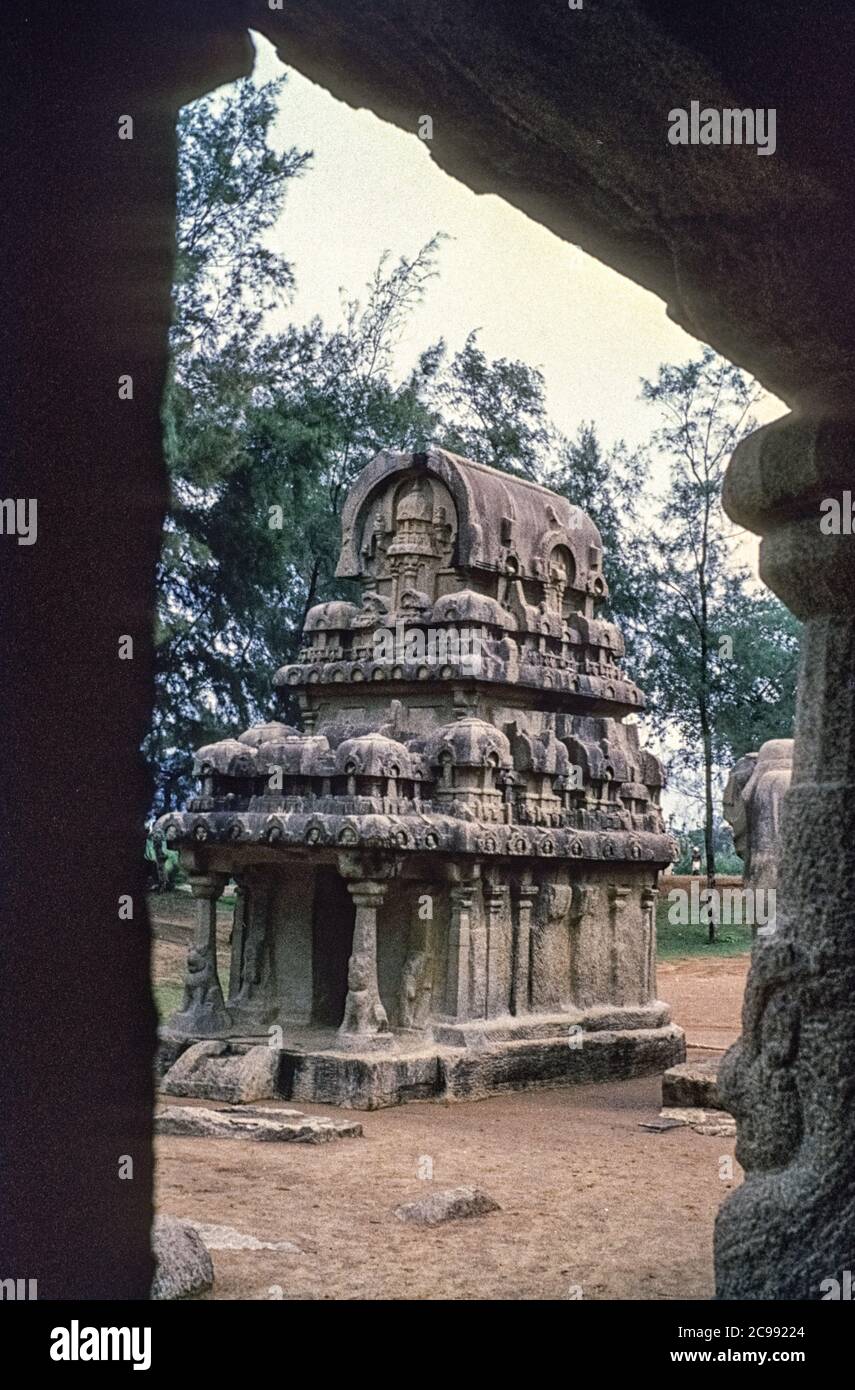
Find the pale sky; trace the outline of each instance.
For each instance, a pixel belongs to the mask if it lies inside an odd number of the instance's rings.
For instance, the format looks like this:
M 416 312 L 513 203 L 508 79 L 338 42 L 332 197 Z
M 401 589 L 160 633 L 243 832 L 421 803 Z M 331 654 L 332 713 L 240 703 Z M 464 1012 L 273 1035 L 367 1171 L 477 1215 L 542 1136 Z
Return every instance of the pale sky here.
M 544 371 L 550 415 L 571 435 L 581 420 L 593 420 L 605 446 L 623 437 L 630 446 L 646 441 L 656 422 L 654 409 L 639 400 L 639 378 L 654 377 L 661 362 L 684 360 L 698 353 L 699 343 L 667 318 L 663 302 L 494 196 L 477 195 L 433 164 L 429 143 L 384 122 L 368 111 L 355 111 L 289 68 L 275 142 L 315 151 L 312 166 L 303 177 L 290 183 L 284 211 L 270 242 L 294 264 L 298 293 L 282 319 L 304 321 L 319 313 L 330 327 L 340 316 L 339 288 L 360 296 L 383 251 L 411 257 L 438 230 L 450 235 L 440 254 L 439 276 L 431 285 L 399 350 L 402 376 L 423 347 L 443 336 L 452 352 L 460 348 L 470 330 L 480 328 L 479 344 L 489 357 L 517 358 Z M 284 71 L 270 43 L 256 34 L 256 80 L 263 81 Z M 784 413 L 785 406 L 767 394 L 757 415 L 762 423 Z

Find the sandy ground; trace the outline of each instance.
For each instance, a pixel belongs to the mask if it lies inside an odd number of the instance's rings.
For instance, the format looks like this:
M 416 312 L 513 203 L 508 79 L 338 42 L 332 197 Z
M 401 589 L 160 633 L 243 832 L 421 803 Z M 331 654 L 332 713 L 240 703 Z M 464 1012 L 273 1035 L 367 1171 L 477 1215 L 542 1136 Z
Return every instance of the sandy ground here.
M 213 1250 L 216 1299 L 567 1299 L 706 1299 L 713 1295 L 712 1236 L 715 1211 L 742 1174 L 734 1161 L 732 1178 L 722 1178 L 722 1158 L 732 1158 L 734 1141 L 678 1129 L 656 1134 L 639 1127 L 658 1114 L 660 1079 L 648 1079 L 505 1096 L 468 1104 L 416 1104 L 365 1114 L 312 1105 L 310 1111 L 361 1119 L 365 1136 L 318 1146 L 159 1139 L 158 1208 L 177 1216 L 227 1226 L 269 1242 L 290 1241 L 298 1250 Z M 701 1056 L 728 1045 L 737 1035 L 747 957 L 667 962 L 659 966 L 659 989 Z M 460 1183 L 480 1185 L 501 1204 L 501 1212 L 432 1229 L 405 1226 L 392 1215 L 396 1205 Z
M 692 958 L 683 960 L 659 962 L 657 966 L 658 996 L 671 1005 L 673 1018 L 686 1032 L 687 1045 L 708 1052 L 723 1051 L 735 1041 L 741 1030 L 741 1010 L 749 957 L 744 955 L 730 957 Z

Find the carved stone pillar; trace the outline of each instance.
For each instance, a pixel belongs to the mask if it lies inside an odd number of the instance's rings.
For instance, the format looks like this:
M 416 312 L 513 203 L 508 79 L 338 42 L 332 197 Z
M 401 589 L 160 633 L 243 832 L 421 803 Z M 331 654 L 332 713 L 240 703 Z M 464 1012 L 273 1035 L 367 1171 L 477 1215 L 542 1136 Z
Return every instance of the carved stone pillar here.
M 609 885 L 608 892 L 609 914 L 608 967 L 609 977 L 609 1003 L 622 1004 L 626 1002 L 621 969 L 622 957 L 621 945 L 622 925 L 622 917 L 630 901 L 631 891 L 627 886 Z
M 230 973 L 230 995 L 229 1004 L 239 985 L 243 956 L 246 925 L 246 889 L 243 881 L 236 881 L 236 889 L 231 940 Z
M 240 917 L 236 917 L 236 924 L 240 929 L 240 954 L 236 961 L 235 940 L 232 951 L 232 970 L 237 963 L 237 973 L 232 975 L 229 1004 L 235 1029 L 253 1032 L 265 1027 L 276 1018 L 278 1010 L 271 941 L 270 911 L 272 888 L 270 877 L 253 867 L 245 870 Z
M 473 903 L 474 911 L 470 927 L 471 951 L 471 984 L 470 1015 L 473 1019 L 487 1017 L 488 945 L 487 927 L 484 913 L 478 910 L 478 903 Z
M 507 983 L 509 978 L 508 961 L 508 888 L 493 877 L 484 882 L 484 903 L 486 919 L 487 957 L 486 1014 L 490 1019 L 508 1013 L 509 1002 Z
M 478 884 L 475 878 L 453 884 L 450 889 L 451 915 L 449 934 L 446 1010 L 449 1017 L 463 1022 L 470 1017 L 470 958 L 472 911 Z
M 511 1008 L 513 1015 L 520 1015 L 529 1012 L 530 1008 L 531 928 L 531 920 L 534 903 L 540 890 L 530 882 L 530 877 L 524 877 L 516 887 L 516 919 L 514 931 L 514 942 Z
M 600 891 L 598 887 L 583 883 L 574 883 L 572 890 L 572 899 L 569 916 L 570 954 L 570 985 L 571 1001 L 576 1007 L 585 1008 L 597 1003 L 605 1003 L 605 981 L 600 959 L 601 952 L 598 939 L 588 939 L 596 936 L 596 919 Z
M 197 920 L 193 943 L 188 951 L 182 1008 L 170 1021 L 170 1026 L 180 1032 L 203 1036 L 222 1035 L 231 1029 L 231 1019 L 226 1009 L 218 975 L 216 926 L 217 922 L 217 901 L 223 892 L 227 879 L 225 874 L 193 875 L 190 880 L 192 894 L 197 903 Z
M 352 950 L 348 970 L 348 987 L 343 1020 L 338 1033 L 339 1045 L 356 1050 L 390 1045 L 392 1040 L 387 1016 L 380 997 L 377 970 L 377 914 L 386 896 L 387 882 L 375 879 L 363 879 L 347 883 L 356 908 Z
M 654 1002 L 656 998 L 656 906 L 658 898 L 658 888 L 643 888 L 641 894 L 641 901 L 645 959 L 646 965 L 643 997 L 646 1002 Z
M 855 480 L 855 424 L 840 420 L 820 422 L 788 417 L 753 434 L 733 455 L 725 491 L 726 508 L 735 521 L 763 534 L 760 570 L 763 579 L 806 624 L 802 644 L 792 782 L 784 802 L 775 929 L 757 935 L 745 995 L 742 1039 L 727 1053 L 718 1078 L 723 1100 L 738 1120 L 737 1156 L 746 1173 L 744 1183 L 720 1209 L 716 1230 L 717 1296 L 727 1299 L 818 1299 L 851 1268 L 855 1242 L 855 936 L 855 537 L 852 533 L 852 491 Z M 842 512 L 837 526 L 829 498 Z

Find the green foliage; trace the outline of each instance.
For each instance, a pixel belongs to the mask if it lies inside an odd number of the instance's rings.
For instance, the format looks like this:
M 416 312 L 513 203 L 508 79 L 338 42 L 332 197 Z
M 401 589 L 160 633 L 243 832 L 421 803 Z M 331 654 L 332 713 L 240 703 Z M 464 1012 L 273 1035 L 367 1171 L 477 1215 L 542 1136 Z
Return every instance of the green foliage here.
M 183 876 L 177 851 L 166 847 L 162 847 L 159 870 L 158 866 L 158 858 L 153 837 L 149 835 L 146 840 L 144 854 L 150 878 L 163 887 L 159 891 L 170 892 Z
M 705 860 L 709 873 L 715 866 L 714 833 L 715 809 L 726 766 L 768 737 L 789 737 L 793 723 L 798 624 L 777 599 L 762 591 L 733 560 L 736 536 L 722 512 L 721 497 L 725 469 L 737 442 L 756 426 L 750 414 L 759 390 L 741 371 L 705 348 L 698 359 L 682 364 L 662 366 L 656 382 L 643 382 L 643 397 L 657 407 L 661 422 L 652 442 L 669 466 L 669 484 L 645 550 L 640 586 L 646 611 L 642 620 L 642 683 L 649 697 L 649 721 L 665 737 L 680 740 L 669 772 L 696 778 L 703 787 Z
M 752 931 L 750 926 L 740 925 L 730 925 L 719 930 L 714 941 L 709 941 L 706 927 L 695 925 L 673 925 L 668 920 L 668 901 L 661 901 L 657 908 L 657 957 L 661 960 L 676 960 L 691 957 L 729 957 L 749 954 L 752 946 Z
M 726 463 L 739 438 L 753 427 L 749 413 L 756 394 L 743 374 L 706 348 L 699 359 L 677 366 L 662 366 L 656 383 L 643 382 L 643 397 L 657 406 L 663 425 L 653 434 L 653 445 L 668 463 L 669 481 L 647 549 L 647 591 L 650 608 L 646 625 L 647 647 L 645 678 L 649 694 L 655 693 L 653 717 L 661 727 L 676 726 L 683 738 L 686 760 L 702 761 L 705 732 L 714 740 L 715 708 L 718 692 L 716 634 L 727 633 L 732 594 L 744 595 L 745 575 L 734 581 L 731 576 L 732 543 L 721 507 L 721 491 Z
M 408 380 L 394 383 L 390 373 L 399 336 L 435 271 L 440 238 L 433 238 L 414 258 L 380 262 L 363 300 L 346 300 L 340 326 L 329 332 L 319 320 L 272 335 L 262 331 L 267 310 L 288 297 L 294 281 L 287 260 L 263 246 L 263 234 L 280 216 L 288 181 L 304 172 L 310 156 L 292 149 L 278 155 L 269 144 L 282 80 L 258 88 L 241 81 L 221 101 L 205 100 L 181 113 L 173 371 L 164 407 L 164 428 L 173 495 L 158 575 L 155 721 L 147 749 L 158 779 L 157 809 L 175 804 L 187 794 L 192 749 L 274 712 L 271 678 L 277 666 L 293 658 L 307 608 L 333 594 L 342 501 L 360 469 L 382 447 L 423 448 L 436 431 L 436 416 L 428 397 L 442 352 L 441 344 L 424 354 Z
M 207 98 L 182 109 L 178 120 L 179 168 L 177 206 L 178 233 L 174 292 L 173 348 L 177 365 L 183 364 L 188 348 L 222 343 L 233 330 L 244 335 L 250 323 L 257 327 L 266 311 L 275 306 L 294 284 L 290 263 L 263 245 L 260 235 L 274 225 L 282 210 L 287 180 L 299 175 L 308 165 L 312 155 L 292 148 L 277 154 L 267 141 L 285 78 L 256 87 L 249 78 L 239 81 L 224 98 Z
M 610 597 L 603 607 L 604 614 L 617 619 L 624 633 L 630 663 L 634 661 L 638 635 L 638 626 L 651 599 L 645 590 L 646 562 L 644 524 L 640 504 L 649 481 L 649 461 L 642 451 L 630 451 L 622 441 L 607 451 L 603 449 L 592 421 L 580 426 L 574 439 L 561 438 L 558 446 L 556 464 L 548 479 L 549 485 L 587 512 L 595 522 L 602 537 Z
M 554 432 L 546 414 L 545 385 L 541 372 L 521 362 L 498 359 L 490 362 L 477 344 L 477 333 L 469 334 L 463 349 L 453 358 L 446 373 L 437 380 L 435 390 L 438 414 L 446 420 L 440 435 L 443 447 L 477 462 L 540 481 L 553 446 Z
M 730 575 L 724 587 L 723 620 L 714 635 L 715 748 L 718 759 L 728 765 L 771 738 L 792 737 L 801 624 L 775 596 L 745 584 L 741 576 Z
M 734 575 L 719 500 L 724 464 L 749 415 L 753 389 L 739 372 L 707 352 L 695 363 L 665 367 L 643 393 L 664 415 L 653 445 L 669 459 L 673 482 L 651 535 L 642 505 L 650 480 L 648 452 L 602 447 L 592 422 L 567 439 L 549 419 L 542 372 L 522 362 L 487 358 L 473 332 L 455 355 L 441 341 L 427 346 L 403 381 L 394 370 L 400 338 L 436 273 L 443 237 L 438 234 L 412 257 L 383 257 L 362 296 L 344 299 L 340 323 L 330 328 L 318 319 L 274 333 L 265 332 L 269 309 L 286 304 L 294 284 L 292 267 L 264 241 L 282 211 L 289 181 L 306 173 L 312 156 L 293 147 L 277 153 L 270 141 L 283 79 L 258 87 L 248 80 L 181 113 L 173 368 L 164 406 L 164 433 L 173 494 L 158 576 L 155 721 L 146 749 L 157 778 L 158 811 L 187 796 L 192 750 L 260 719 L 294 714 L 273 701 L 271 676 L 279 665 L 294 659 L 306 611 L 344 589 L 334 577 L 343 502 L 359 471 L 383 447 L 417 451 L 438 444 L 490 465 L 546 483 L 588 511 L 602 533 L 610 595 L 606 610 L 625 630 L 629 668 L 651 695 L 651 721 L 664 732 L 679 730 L 684 771 L 703 765 L 705 737 L 711 763 L 722 764 L 769 737 L 789 733 L 798 625 L 775 600 Z M 722 635 L 732 643 L 732 658 L 719 655 Z
M 715 851 L 714 860 L 716 873 L 728 876 L 741 876 L 744 868 L 743 861 L 732 851 Z M 691 851 L 685 848 L 672 865 L 671 872 L 676 875 L 688 875 L 691 871 Z M 698 845 L 703 846 L 703 831 L 699 832 Z
M 721 816 L 713 815 L 712 840 L 716 872 L 721 874 L 741 876 L 744 868 L 743 862 L 735 853 L 731 828 Z M 691 870 L 692 851 L 695 846 L 703 854 L 705 839 L 705 827 L 701 826 L 689 829 L 671 826 L 679 847 L 679 853 L 672 866 L 671 872 L 676 875 L 689 874 Z

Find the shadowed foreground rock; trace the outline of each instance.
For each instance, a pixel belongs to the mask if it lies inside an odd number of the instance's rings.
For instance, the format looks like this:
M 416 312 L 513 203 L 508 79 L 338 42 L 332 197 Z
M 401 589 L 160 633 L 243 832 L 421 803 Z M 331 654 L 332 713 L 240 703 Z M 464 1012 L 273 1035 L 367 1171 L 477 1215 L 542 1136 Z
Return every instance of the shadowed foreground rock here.
M 152 1300 L 175 1300 L 195 1297 L 212 1287 L 214 1280 L 213 1264 L 209 1253 L 196 1229 L 191 1224 L 166 1215 L 156 1217 L 152 1234 L 152 1252 L 156 1263 L 150 1296 Z
M 855 735 L 855 536 L 825 534 L 820 529 L 820 501 L 851 486 L 855 456 L 855 424 L 843 419 L 789 419 L 758 430 L 736 449 L 727 477 L 724 500 L 732 519 L 762 533 L 760 575 L 804 623 L 792 781 L 784 802 L 776 929 L 756 938 L 745 994 L 742 1037 L 721 1062 L 718 1082 L 721 1102 L 738 1120 L 737 1158 L 746 1172 L 745 1182 L 720 1209 L 716 1230 L 717 1287 L 720 1298 L 819 1299 L 824 1280 L 842 1281 L 855 1260 L 855 1080 Z

